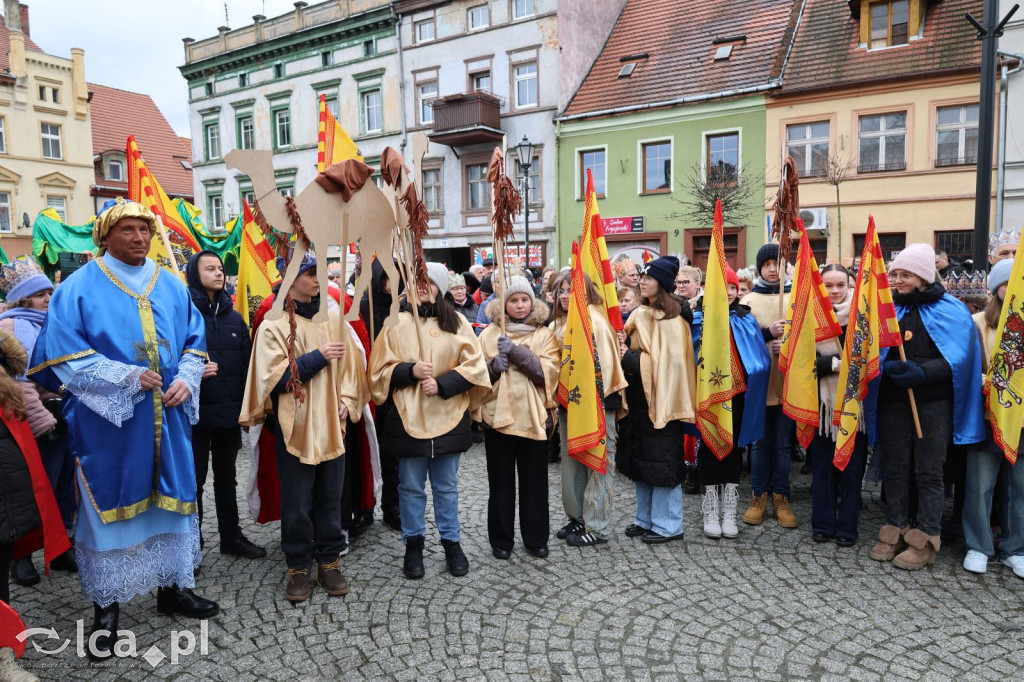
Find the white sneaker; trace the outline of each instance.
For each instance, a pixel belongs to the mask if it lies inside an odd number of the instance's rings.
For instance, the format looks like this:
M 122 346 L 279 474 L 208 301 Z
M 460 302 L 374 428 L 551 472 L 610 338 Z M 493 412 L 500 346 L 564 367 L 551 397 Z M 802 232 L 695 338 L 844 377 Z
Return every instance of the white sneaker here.
M 722 535 L 722 527 L 720 523 L 718 486 L 708 486 L 704 495 L 702 504 L 703 520 L 703 531 L 706 536 L 713 539 L 719 539 Z
M 722 537 L 732 539 L 738 537 L 738 528 L 736 522 L 737 507 L 739 498 L 738 489 L 738 484 L 730 483 L 724 486 L 722 505 L 722 521 L 721 525 Z
M 1001 562 L 1012 569 L 1015 575 L 1021 578 L 1024 578 L 1024 555 L 1014 555 L 1003 558 Z
M 978 574 L 985 574 L 987 570 L 988 558 L 985 554 L 976 550 L 969 550 L 966 555 L 963 562 L 963 568 L 967 571 Z

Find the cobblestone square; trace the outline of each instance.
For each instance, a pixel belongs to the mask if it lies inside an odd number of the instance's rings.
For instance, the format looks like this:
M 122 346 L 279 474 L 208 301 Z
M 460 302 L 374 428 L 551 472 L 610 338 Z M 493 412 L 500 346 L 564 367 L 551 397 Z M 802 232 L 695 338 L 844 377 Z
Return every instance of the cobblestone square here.
M 413 582 L 401 576 L 401 535 L 376 522 L 342 562 L 353 587 L 347 597 L 331 598 L 317 588 L 308 602 L 294 606 L 283 598 L 285 574 L 278 524 L 245 526 L 247 536 L 270 551 L 268 559 L 251 561 L 220 555 L 212 517 L 205 521 L 207 543 L 197 592 L 218 601 L 223 612 L 208 623 L 208 649 L 169 661 L 173 631 L 201 632 L 199 623 L 158 615 L 153 595 L 122 606 L 121 627 L 134 631 L 140 658 L 93 664 L 75 654 L 76 621 L 83 618 L 86 636 L 93 616 L 74 576 L 57 572 L 33 588 L 12 585 L 12 600 L 29 627 L 53 628 L 72 643 L 58 655 L 47 656 L 28 648 L 23 665 L 45 680 L 370 680 L 792 680 L 987 680 L 1020 679 L 1024 662 L 1024 583 L 1003 566 L 993 563 L 985 576 L 962 571 L 963 543 L 944 545 L 935 566 L 913 574 L 869 560 L 867 554 L 882 519 L 878 494 L 865 490 L 860 541 L 851 549 L 811 542 L 809 477 L 793 472 L 793 503 L 802 527 L 788 532 L 771 521 L 760 527 L 742 526 L 737 541 L 707 539 L 701 534 L 700 496 L 686 495 L 685 541 L 652 547 L 620 534 L 633 513 L 633 485 L 621 476 L 616 480 L 615 537 L 608 545 L 580 550 L 552 538 L 548 559 L 533 559 L 518 545 L 507 563 L 493 558 L 486 538 L 487 479 L 482 446 L 476 446 L 462 458 L 460 475 L 463 542 L 472 566 L 468 576 L 454 579 L 444 571 L 444 554 L 428 519 L 426 578 Z M 558 489 L 558 466 L 549 467 L 552 534 L 564 521 Z M 155 645 L 165 657 L 154 666 L 141 657 Z M 30 640 L 49 650 L 59 646 L 39 635 Z M 212 486 L 207 485 L 206 508 L 213 511 Z M 240 456 L 239 485 L 248 474 Z

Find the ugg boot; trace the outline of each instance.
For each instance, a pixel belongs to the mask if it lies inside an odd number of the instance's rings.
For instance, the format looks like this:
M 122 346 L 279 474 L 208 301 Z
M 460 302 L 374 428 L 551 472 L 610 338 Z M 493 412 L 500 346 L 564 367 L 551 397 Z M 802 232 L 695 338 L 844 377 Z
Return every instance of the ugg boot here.
M 0 649 L 0 680 L 7 682 L 39 682 L 39 678 L 19 667 L 17 663 L 13 649 L 9 647 L 4 647 Z
M 738 537 L 738 530 L 736 522 L 736 517 L 738 505 L 738 484 L 734 483 L 725 484 L 722 501 L 722 520 L 721 527 L 722 537 L 732 539 Z
M 879 542 L 869 551 L 869 556 L 872 560 L 879 561 L 892 561 L 897 554 L 907 547 L 902 536 L 903 533 L 900 528 L 892 525 L 884 525 L 879 532 Z
M 784 528 L 791 529 L 796 528 L 798 524 L 797 520 L 791 509 L 789 497 L 778 493 L 773 493 L 772 497 L 773 515 L 778 520 L 778 525 Z
M 719 520 L 720 516 L 718 486 L 707 486 L 703 498 L 702 506 L 703 518 L 703 532 L 708 538 L 719 539 L 722 535 L 722 528 Z
M 742 518 L 743 522 L 750 525 L 759 525 L 763 522 L 767 507 L 767 501 L 768 493 L 766 492 L 759 495 L 752 493 L 752 499 L 750 505 Z
M 893 564 L 899 568 L 913 571 L 935 563 L 936 554 L 940 547 L 940 536 L 930 536 L 916 528 L 907 532 L 903 537 L 909 547 L 893 559 Z

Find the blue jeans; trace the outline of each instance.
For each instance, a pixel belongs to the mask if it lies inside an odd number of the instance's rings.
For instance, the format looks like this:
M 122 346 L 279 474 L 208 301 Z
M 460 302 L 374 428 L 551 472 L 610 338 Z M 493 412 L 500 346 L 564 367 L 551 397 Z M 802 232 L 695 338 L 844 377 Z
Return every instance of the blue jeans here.
M 452 454 L 432 457 L 400 457 L 398 493 L 403 539 L 425 535 L 426 489 L 426 479 L 429 471 L 433 500 L 435 522 L 442 539 L 456 542 L 460 541 L 460 526 L 458 516 L 458 465 L 461 454 Z
M 996 556 L 990 519 L 991 519 L 993 495 L 1000 469 L 1005 469 L 1003 493 L 1004 503 L 1000 520 L 999 557 L 1024 555 L 1024 460 L 1024 437 L 1018 448 L 1018 462 L 1011 466 L 1002 453 L 992 446 L 983 448 L 977 447 L 968 450 L 964 507 L 962 519 L 965 541 L 969 549 L 975 550 L 992 557 Z
M 812 511 L 811 515 L 812 531 L 823 533 L 830 537 L 838 537 L 856 541 L 858 537 L 858 522 L 861 505 L 861 489 L 867 454 L 867 439 L 862 433 L 856 433 L 853 452 L 845 470 L 841 471 L 832 464 L 836 446 L 830 437 L 816 433 L 808 451 L 812 464 Z
M 671 487 L 652 486 L 645 483 L 635 482 L 635 486 L 637 501 L 637 510 L 635 518 L 636 525 L 664 536 L 669 537 L 683 534 L 683 504 L 682 485 Z
M 781 405 L 766 407 L 764 434 L 762 438 L 751 445 L 750 455 L 751 467 L 751 485 L 753 493 L 759 496 L 764 493 L 777 493 L 789 497 L 790 491 L 791 442 L 794 426 L 794 422 L 784 414 Z

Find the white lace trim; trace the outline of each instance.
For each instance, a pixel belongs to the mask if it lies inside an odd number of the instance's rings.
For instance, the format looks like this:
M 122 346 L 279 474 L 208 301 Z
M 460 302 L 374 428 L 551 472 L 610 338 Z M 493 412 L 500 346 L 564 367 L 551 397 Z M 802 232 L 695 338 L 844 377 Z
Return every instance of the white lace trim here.
M 129 547 L 106 550 L 96 550 L 81 542 L 75 544 L 81 587 L 86 598 L 104 607 L 116 602 L 127 602 L 136 596 L 149 593 L 155 588 L 177 586 L 184 588 L 195 588 L 194 571 L 201 563 L 198 515 L 193 514 L 189 532 L 183 533 L 162 533 L 149 538 L 140 544 Z
M 190 397 L 183 405 L 187 416 L 191 425 L 198 423 L 199 417 L 200 387 L 206 359 L 191 353 L 186 353 L 180 358 L 177 374 L 174 381 L 183 380 L 190 390 Z
M 147 368 L 102 358 L 75 372 L 65 384 L 65 388 L 74 395 L 89 409 L 118 427 L 133 416 L 135 406 L 144 400 L 140 378 Z

